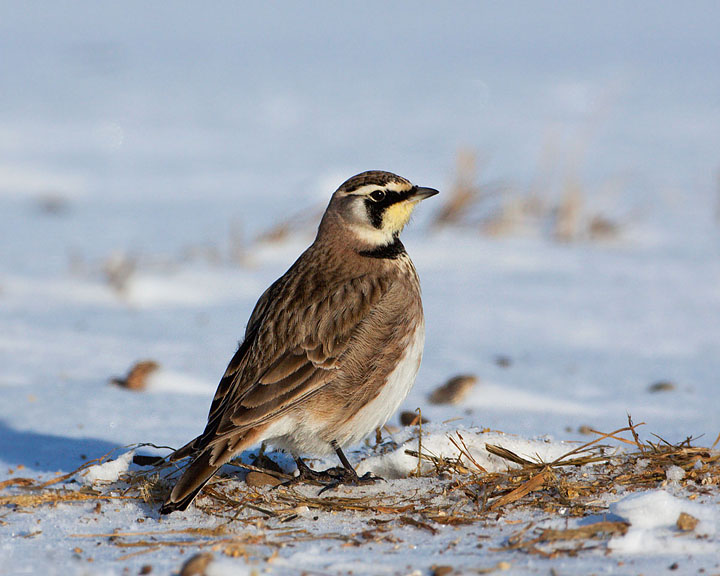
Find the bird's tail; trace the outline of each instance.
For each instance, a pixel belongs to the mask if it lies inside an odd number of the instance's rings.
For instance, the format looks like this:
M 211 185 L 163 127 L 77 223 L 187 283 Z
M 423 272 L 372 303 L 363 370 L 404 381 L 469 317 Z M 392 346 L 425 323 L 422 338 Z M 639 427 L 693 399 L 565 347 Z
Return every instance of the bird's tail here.
M 177 510 L 185 510 L 204 486 L 212 477 L 224 462 L 217 463 L 212 460 L 212 449 L 206 449 L 193 459 L 176 484 L 168 497 L 160 509 L 160 514 L 168 514 Z

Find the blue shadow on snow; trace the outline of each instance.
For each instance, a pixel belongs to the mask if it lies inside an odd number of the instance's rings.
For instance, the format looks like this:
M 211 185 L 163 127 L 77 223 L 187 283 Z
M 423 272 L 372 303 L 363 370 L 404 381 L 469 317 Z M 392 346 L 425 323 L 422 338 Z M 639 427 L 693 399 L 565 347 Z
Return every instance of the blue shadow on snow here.
M 4 422 L 0 421 L 0 459 L 10 467 L 14 467 L 21 464 L 29 469 L 45 472 L 54 472 L 58 471 L 71 472 L 88 460 L 101 457 L 120 446 L 107 441 L 91 438 L 75 438 L 63 436 L 43 434 L 31 431 L 19 431 L 10 427 Z

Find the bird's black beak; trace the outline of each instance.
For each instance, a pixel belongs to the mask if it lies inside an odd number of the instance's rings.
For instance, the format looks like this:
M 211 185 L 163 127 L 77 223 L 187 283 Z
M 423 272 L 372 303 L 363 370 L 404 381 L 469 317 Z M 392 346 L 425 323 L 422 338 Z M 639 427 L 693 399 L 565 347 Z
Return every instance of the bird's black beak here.
M 435 189 L 423 187 L 415 187 L 412 192 L 412 194 L 409 199 L 414 202 L 418 202 L 435 195 L 439 194 L 439 191 Z

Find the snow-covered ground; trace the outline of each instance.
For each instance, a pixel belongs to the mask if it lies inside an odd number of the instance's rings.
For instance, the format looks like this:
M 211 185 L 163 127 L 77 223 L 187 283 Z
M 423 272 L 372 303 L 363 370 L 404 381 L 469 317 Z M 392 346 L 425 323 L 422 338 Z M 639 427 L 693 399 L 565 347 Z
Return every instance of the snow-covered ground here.
M 387 169 L 447 193 L 453 182 L 458 149 L 477 151 L 481 183 L 531 191 L 556 202 L 568 181 L 581 187 L 585 212 L 604 214 L 620 223 L 620 236 L 610 241 L 557 243 L 545 231 L 490 237 L 471 227 L 432 228 L 429 223 L 444 199 L 441 195 L 422 205 L 404 240 L 422 279 L 427 327 L 426 352 L 416 386 L 402 406 L 452 430 L 458 426 L 501 430 L 521 449 L 565 452 L 563 441 L 587 440 L 580 427 L 609 431 L 623 426 L 629 412 L 646 438 L 654 433 L 671 442 L 704 435 L 697 444 L 711 446 L 720 431 L 720 234 L 718 178 L 720 167 L 720 11 L 715 3 L 661 4 L 655 2 L 541 5 L 505 2 L 500 5 L 412 3 L 217 5 L 124 3 L 4 3 L 0 12 L 0 482 L 20 476 L 49 479 L 122 446 L 144 442 L 178 447 L 202 429 L 215 386 L 241 335 L 255 300 L 313 238 L 310 225 L 277 242 L 255 242 L 257 235 L 289 217 L 320 212 L 336 185 L 362 169 Z M 677 561 L 680 571 L 718 572 L 718 492 L 693 502 L 673 483 L 649 492 L 607 499 L 608 516 L 629 520 L 632 528 L 602 550 L 554 559 L 492 551 L 527 517 L 520 512 L 470 527 L 440 526 L 435 536 L 409 525 L 396 530 L 397 542 L 353 547 L 339 541 L 301 542 L 281 549 L 271 564 L 253 556 L 255 569 L 273 574 L 318 573 L 427 574 L 433 564 L 473 569 L 510 568 L 516 573 L 659 573 Z M 22 511 L 0 507 L 0 574 L 136 574 L 145 563 L 161 574 L 177 570 L 192 551 L 167 548 L 127 560 L 107 541 L 70 538 L 71 534 L 212 526 L 216 521 L 195 510 L 161 520 L 152 506 L 114 502 L 93 516 L 82 503 Z M 480 381 L 459 406 L 431 405 L 426 398 L 437 386 L 458 373 L 476 374 Z M 292 528 L 348 534 L 364 530 L 365 518 L 326 514 L 316 522 L 301 515 Z M 108 383 L 146 357 L 162 365 L 144 392 L 130 392 Z M 680 510 L 701 520 L 694 534 L 679 536 L 673 527 Z M 212 573 L 244 573 L 245 559 L 223 558 Z M 401 477 L 378 490 L 422 489 L 421 481 Z M 96 482 L 121 472 L 123 460 L 93 472 Z M 367 468 L 401 465 L 360 452 Z M 567 519 L 545 518 L 547 526 L 565 525 Z

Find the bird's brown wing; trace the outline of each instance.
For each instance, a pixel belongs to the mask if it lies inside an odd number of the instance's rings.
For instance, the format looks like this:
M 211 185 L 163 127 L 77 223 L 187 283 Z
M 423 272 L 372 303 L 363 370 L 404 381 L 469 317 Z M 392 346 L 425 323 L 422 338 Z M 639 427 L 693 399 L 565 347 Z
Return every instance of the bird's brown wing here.
M 345 281 L 331 289 L 315 290 L 310 286 L 273 285 L 259 301 L 249 323 L 247 335 L 228 367 L 215 396 L 205 431 L 193 444 L 193 451 L 211 448 L 216 461 L 236 451 L 246 432 L 252 428 L 269 422 L 319 390 L 336 376 L 339 362 L 351 339 L 389 288 L 389 280 L 372 275 L 363 275 Z M 315 299 L 303 297 L 313 293 L 325 295 Z M 297 289 L 303 290 L 303 294 L 292 294 Z
M 262 427 L 319 390 L 336 376 L 344 353 L 353 337 L 365 324 L 390 286 L 390 279 L 364 274 L 333 286 L 313 286 L 314 278 L 295 275 L 293 284 L 284 281 L 285 275 L 262 296 L 251 318 L 245 338 L 229 365 L 214 399 L 204 433 L 171 456 L 174 461 L 189 455 L 192 459 L 160 509 L 163 514 L 185 509 L 215 472 L 238 451 L 262 439 Z M 324 295 L 313 299 L 312 294 Z
M 255 306 L 248 322 L 244 338 L 228 365 L 215 393 L 208 415 L 208 426 L 215 420 L 226 396 L 230 390 L 234 389 L 239 377 L 239 373 L 247 362 L 249 352 L 257 339 L 259 328 L 272 302 L 277 299 L 285 281 L 285 275 L 274 282 L 261 296 Z
M 212 401 L 205 430 L 202 434 L 175 451 L 170 457 L 170 461 L 176 461 L 191 455 L 196 454 L 208 445 L 213 436 L 225 405 L 225 399 L 230 391 L 236 387 L 241 376 L 240 373 L 247 362 L 249 352 L 257 339 L 258 329 L 269 306 L 278 297 L 278 293 L 281 289 L 287 274 L 274 282 L 261 296 L 256 304 L 248 322 L 244 339 L 239 345 L 218 385 Z

